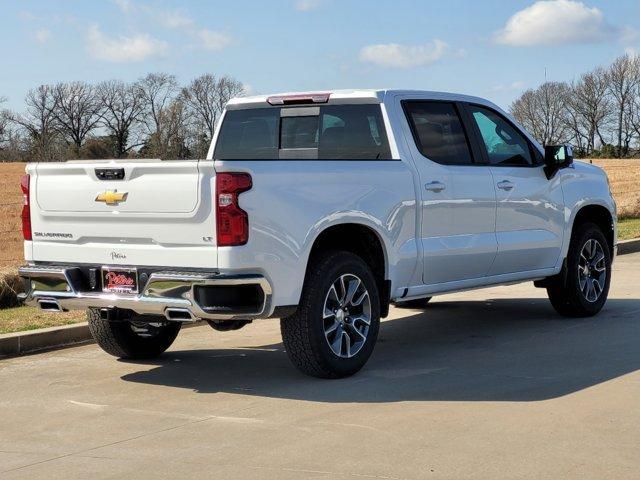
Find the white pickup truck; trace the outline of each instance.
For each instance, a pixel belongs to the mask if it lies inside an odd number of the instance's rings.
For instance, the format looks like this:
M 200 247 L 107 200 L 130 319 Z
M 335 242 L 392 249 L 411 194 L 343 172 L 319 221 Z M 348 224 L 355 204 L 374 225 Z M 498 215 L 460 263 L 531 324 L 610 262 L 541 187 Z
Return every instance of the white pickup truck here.
M 236 98 L 229 103 L 204 161 L 119 160 L 29 164 L 22 182 L 25 204 L 22 215 L 27 265 L 19 270 L 26 284 L 25 302 L 48 310 L 88 309 L 89 326 L 100 347 L 116 357 L 142 358 L 160 355 L 172 344 L 182 324 L 204 318 L 215 330 L 235 330 L 258 318 L 281 318 L 282 341 L 292 362 L 305 373 L 321 377 L 343 377 L 357 372 L 372 354 L 380 323 L 392 303 L 423 305 L 434 295 L 493 285 L 530 281 L 547 290 L 553 307 L 564 316 L 596 315 L 607 299 L 616 244 L 616 208 L 604 171 L 572 159 L 570 147 L 542 147 L 498 106 L 478 97 L 421 91 L 355 90 Z

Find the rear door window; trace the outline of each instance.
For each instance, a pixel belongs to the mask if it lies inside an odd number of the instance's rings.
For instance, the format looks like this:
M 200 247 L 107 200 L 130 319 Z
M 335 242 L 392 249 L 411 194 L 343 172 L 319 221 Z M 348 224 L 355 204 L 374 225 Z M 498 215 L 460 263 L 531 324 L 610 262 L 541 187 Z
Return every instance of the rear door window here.
M 426 101 L 406 101 L 404 105 L 418 149 L 427 158 L 438 163 L 448 165 L 470 165 L 473 161 L 469 143 L 456 107 L 453 103 Z
M 215 149 L 214 158 L 224 160 L 242 159 L 251 160 L 274 159 L 367 160 L 391 159 L 391 154 L 380 105 L 376 104 L 362 105 L 327 105 L 319 107 L 293 107 L 234 110 L 228 111 L 223 122 Z

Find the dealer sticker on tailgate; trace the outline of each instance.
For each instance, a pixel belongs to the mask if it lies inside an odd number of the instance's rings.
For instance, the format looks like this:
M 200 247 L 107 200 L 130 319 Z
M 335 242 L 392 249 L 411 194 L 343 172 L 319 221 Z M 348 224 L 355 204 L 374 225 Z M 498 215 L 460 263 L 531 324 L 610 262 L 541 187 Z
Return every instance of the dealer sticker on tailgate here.
M 102 290 L 105 292 L 130 293 L 138 293 L 138 281 L 137 270 L 134 268 L 122 268 L 102 267 Z

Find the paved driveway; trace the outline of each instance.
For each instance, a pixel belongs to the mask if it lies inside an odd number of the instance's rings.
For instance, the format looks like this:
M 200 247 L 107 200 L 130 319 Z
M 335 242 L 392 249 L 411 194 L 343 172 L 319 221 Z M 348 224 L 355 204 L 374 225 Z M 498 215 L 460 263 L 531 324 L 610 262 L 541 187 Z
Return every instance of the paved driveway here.
M 313 380 L 297 373 L 289 364 L 280 342 L 278 321 L 257 322 L 238 332 L 218 333 L 205 326 L 184 330 L 170 351 L 157 362 L 125 362 L 112 359 L 93 345 L 0 361 L 0 478 L 120 479 L 157 478 L 276 479 L 327 478 L 381 479 L 544 478 L 640 478 L 640 253 L 618 258 L 609 304 L 597 318 L 582 320 L 563 319 L 555 315 L 542 291 L 528 284 L 439 297 L 424 311 L 395 309 L 382 326 L 378 345 L 366 369 L 353 378 L 334 381 Z

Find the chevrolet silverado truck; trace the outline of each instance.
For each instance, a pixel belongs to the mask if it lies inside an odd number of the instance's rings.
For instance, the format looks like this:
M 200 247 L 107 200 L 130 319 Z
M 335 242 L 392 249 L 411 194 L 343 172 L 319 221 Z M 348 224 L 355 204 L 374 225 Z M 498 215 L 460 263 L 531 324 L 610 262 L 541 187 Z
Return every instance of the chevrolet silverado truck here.
M 293 364 L 308 375 L 329 378 L 349 376 L 360 370 L 373 352 L 381 319 L 388 314 L 390 303 L 423 307 L 432 296 L 493 285 L 532 281 L 547 292 L 554 309 L 561 315 L 583 317 L 598 313 L 607 299 L 616 244 L 616 208 L 605 173 L 595 166 L 573 160 L 570 146 L 542 146 L 510 116 L 488 100 L 462 95 L 421 91 L 357 90 L 247 97 L 230 100 L 205 159 L 189 161 L 117 160 L 29 164 L 22 180 L 24 251 L 27 265 L 19 270 L 26 287 L 25 302 L 53 312 L 87 308 L 90 331 L 101 348 L 118 358 L 158 357 L 172 344 L 184 322 L 205 320 L 216 330 L 236 330 L 256 319 L 279 318 L 284 346 Z

